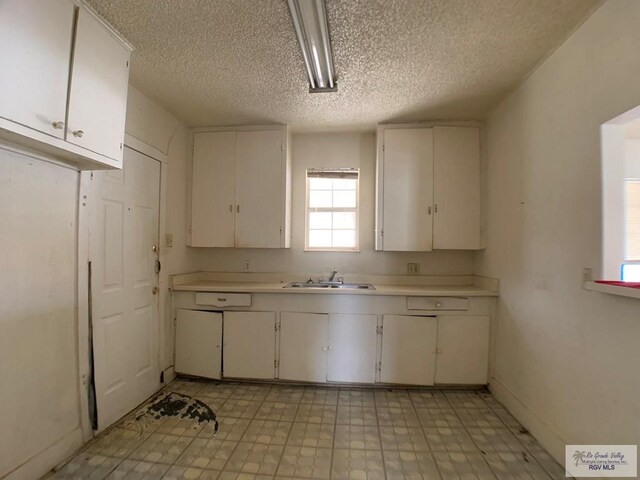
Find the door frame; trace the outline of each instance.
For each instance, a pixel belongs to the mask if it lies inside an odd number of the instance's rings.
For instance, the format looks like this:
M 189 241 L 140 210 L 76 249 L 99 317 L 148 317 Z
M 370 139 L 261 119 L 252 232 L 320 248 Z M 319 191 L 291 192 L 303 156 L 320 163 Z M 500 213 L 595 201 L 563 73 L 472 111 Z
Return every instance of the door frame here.
M 80 415 L 80 424 L 83 443 L 88 441 L 95 436 L 90 415 L 89 394 L 91 374 L 89 317 L 90 319 L 89 290 L 89 229 L 91 218 L 94 213 L 91 208 L 92 203 L 89 199 L 92 193 L 91 186 L 91 171 L 81 171 L 79 177 L 79 192 L 77 218 L 77 308 L 78 376 Z M 164 267 L 166 258 L 165 246 L 166 220 L 166 203 L 168 156 L 152 146 L 126 133 L 123 145 L 160 163 L 159 229 L 158 233 L 159 245 L 159 260 Z M 171 364 L 166 357 L 165 315 L 169 281 L 166 269 L 162 267 L 158 281 L 158 356 L 157 361 L 158 371 L 162 373 L 169 369 L 164 367 Z M 165 383 L 173 380 L 165 375 Z

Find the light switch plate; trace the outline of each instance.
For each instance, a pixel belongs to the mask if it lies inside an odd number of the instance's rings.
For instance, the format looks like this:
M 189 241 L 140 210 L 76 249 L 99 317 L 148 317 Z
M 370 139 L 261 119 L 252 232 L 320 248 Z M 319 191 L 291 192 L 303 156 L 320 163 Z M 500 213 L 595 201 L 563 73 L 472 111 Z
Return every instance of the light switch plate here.
M 171 233 L 167 233 L 165 236 L 165 246 L 168 247 L 172 247 L 173 245 L 173 236 Z

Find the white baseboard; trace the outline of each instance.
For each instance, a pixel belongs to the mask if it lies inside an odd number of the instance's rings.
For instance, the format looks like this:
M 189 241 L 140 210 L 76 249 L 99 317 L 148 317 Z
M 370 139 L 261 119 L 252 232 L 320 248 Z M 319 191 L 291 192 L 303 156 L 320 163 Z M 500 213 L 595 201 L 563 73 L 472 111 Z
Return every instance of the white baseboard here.
M 81 427 L 79 427 L 74 430 L 37 454 L 23 464 L 6 475 L 2 480 L 32 480 L 41 478 L 54 467 L 73 455 L 83 444 Z
M 565 462 L 565 446 L 567 443 L 557 431 L 547 423 L 543 418 L 533 411 L 521 400 L 505 385 L 495 378 L 492 378 L 489 385 L 489 389 L 495 398 L 506 407 L 509 412 L 520 422 L 552 457 L 559 463 L 564 466 Z
M 172 366 L 167 368 L 164 371 L 164 385 L 167 385 L 173 381 L 176 377 L 175 368 Z

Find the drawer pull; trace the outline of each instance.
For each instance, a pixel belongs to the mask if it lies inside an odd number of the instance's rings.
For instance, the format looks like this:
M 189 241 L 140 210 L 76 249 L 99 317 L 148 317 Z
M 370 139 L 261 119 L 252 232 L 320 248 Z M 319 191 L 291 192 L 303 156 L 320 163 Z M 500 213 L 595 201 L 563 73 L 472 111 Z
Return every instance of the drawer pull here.
M 435 304 L 436 308 L 440 308 L 442 307 L 442 303 L 440 302 L 436 302 Z
M 217 298 L 217 301 L 222 302 L 226 302 L 227 300 L 227 298 Z

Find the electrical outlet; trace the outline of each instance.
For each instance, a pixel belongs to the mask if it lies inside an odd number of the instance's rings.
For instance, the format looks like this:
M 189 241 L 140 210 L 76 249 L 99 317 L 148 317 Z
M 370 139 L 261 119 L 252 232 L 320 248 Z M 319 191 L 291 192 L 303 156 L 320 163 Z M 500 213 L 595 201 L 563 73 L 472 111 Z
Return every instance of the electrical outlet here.
M 584 268 L 583 271 L 582 275 L 582 279 L 583 283 L 592 281 L 592 269 L 590 268 Z
M 244 264 L 244 272 L 246 273 L 251 272 L 251 262 L 249 261 L 245 261 Z
M 419 275 L 420 273 L 420 264 L 418 263 L 408 263 L 407 266 L 407 271 L 408 275 Z
M 172 247 L 173 245 L 173 236 L 171 233 L 167 233 L 165 236 L 165 246 L 168 247 Z

